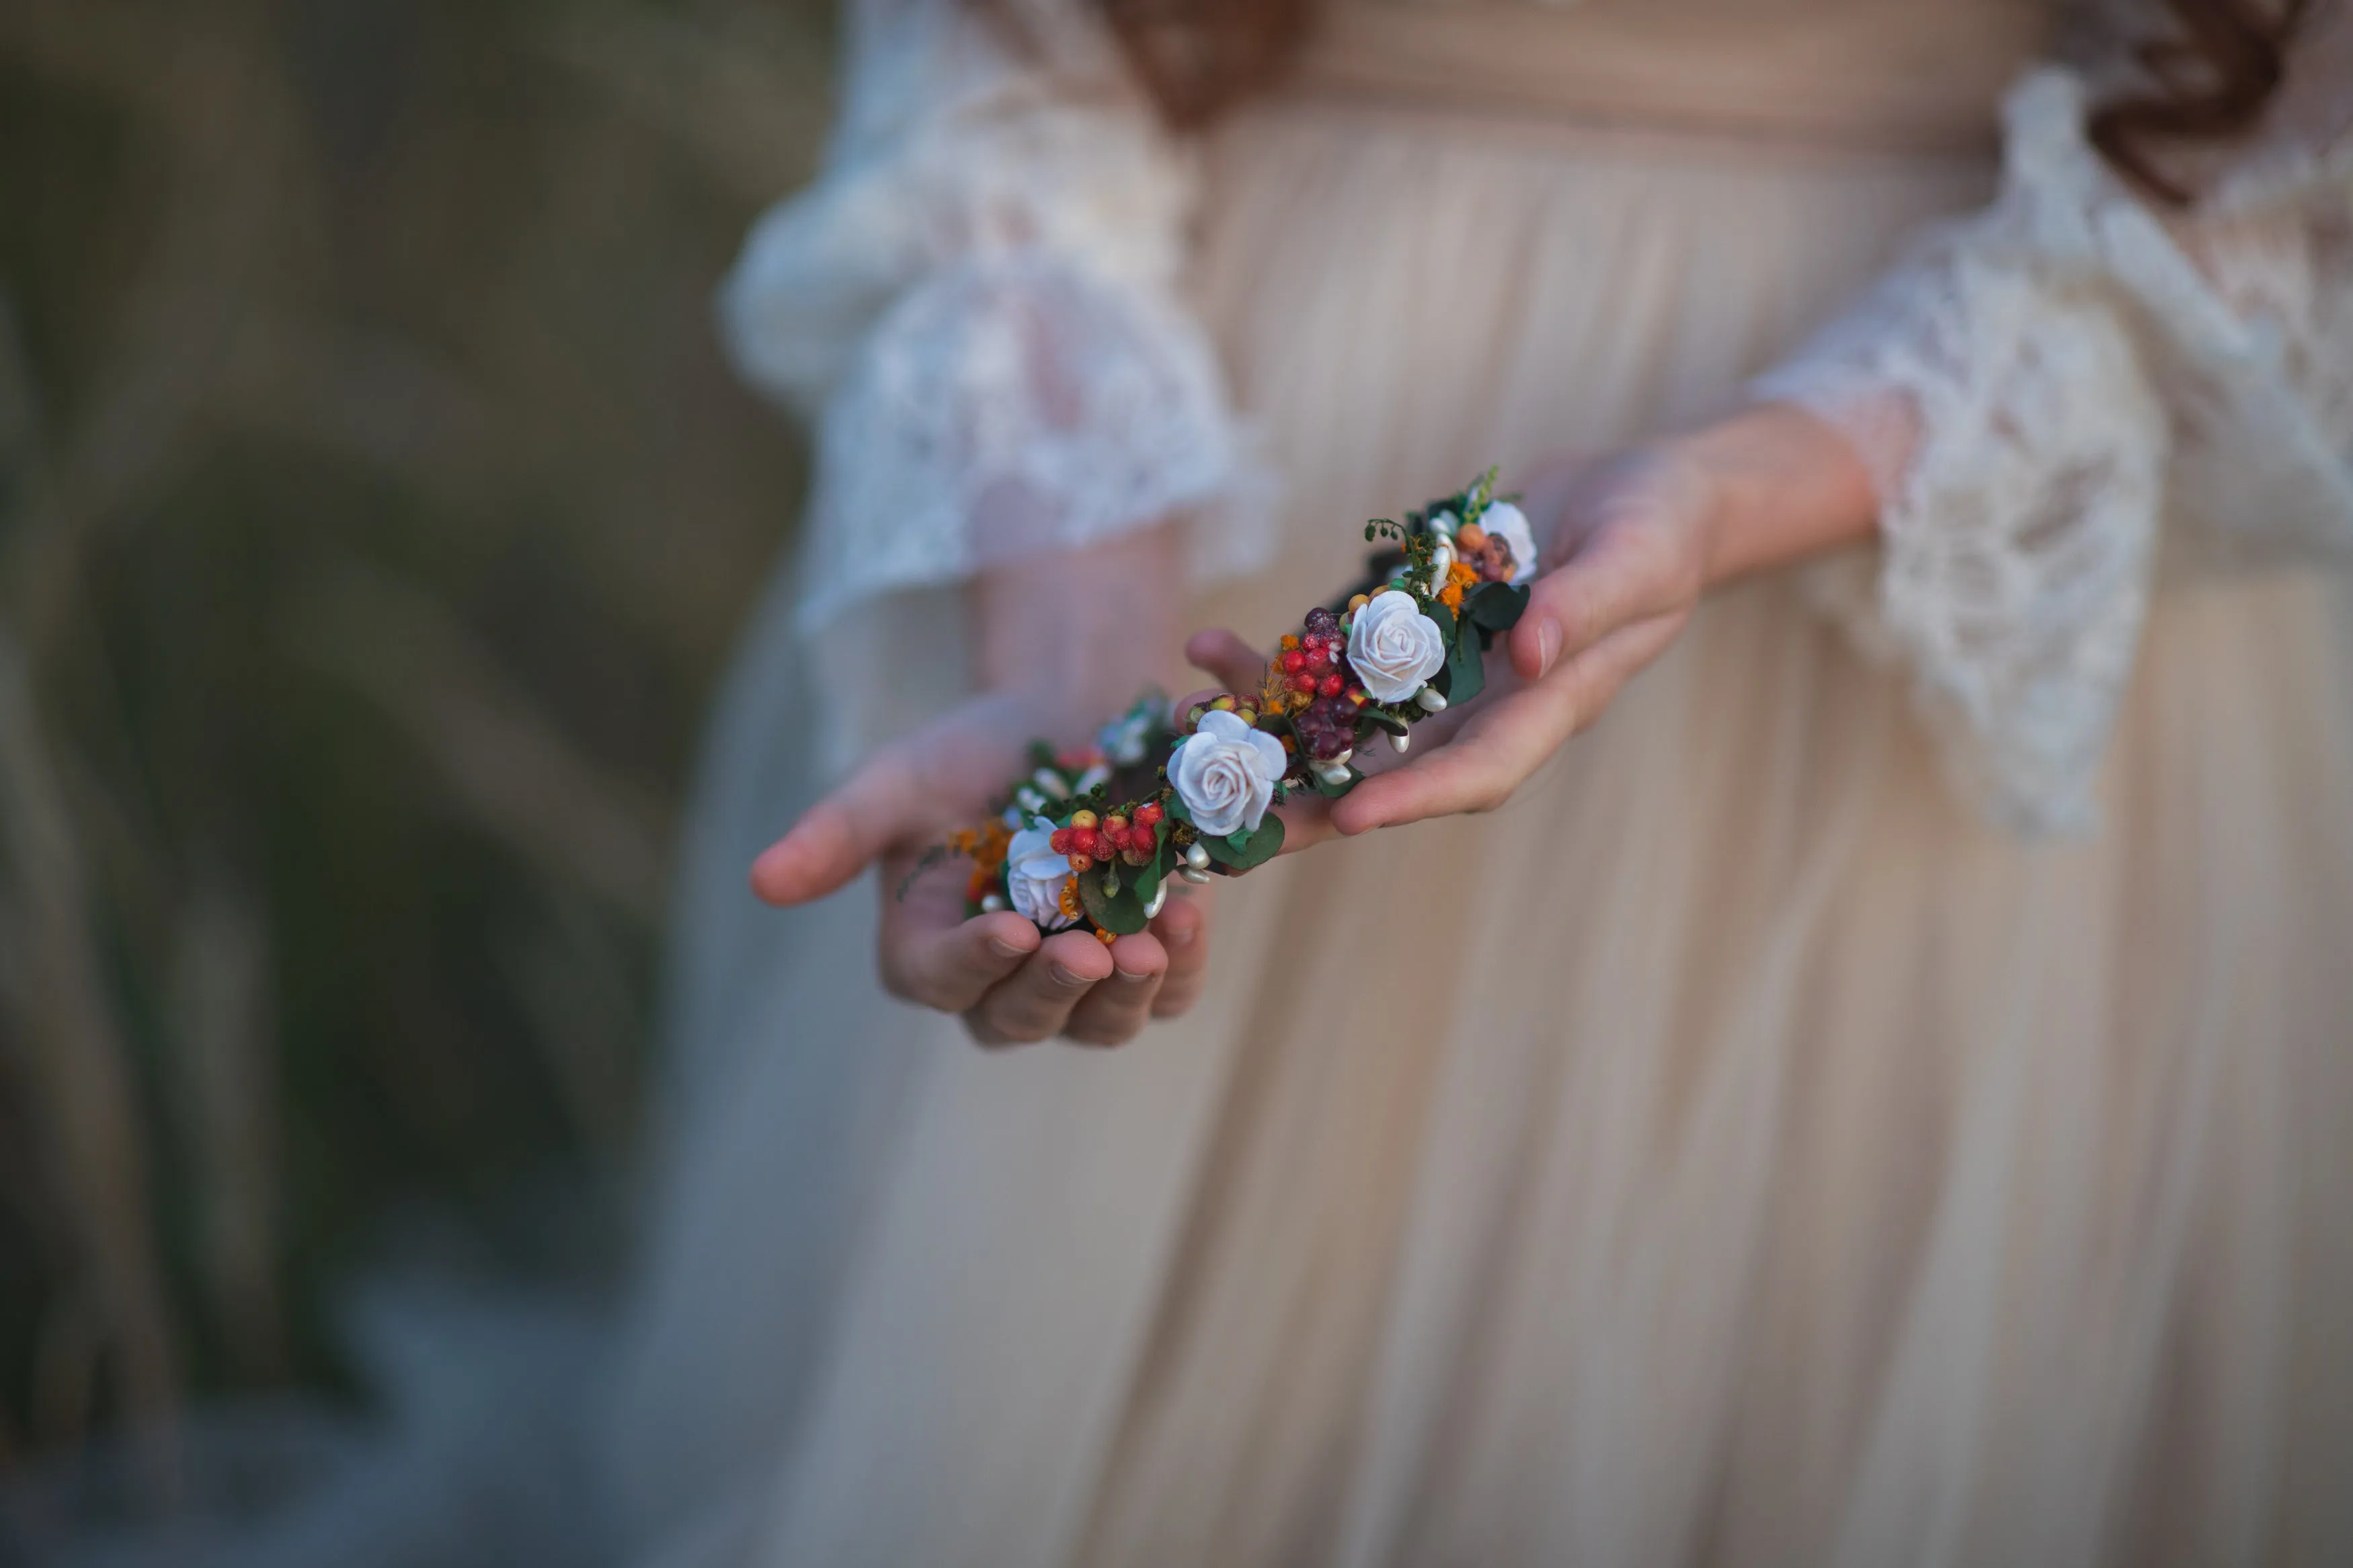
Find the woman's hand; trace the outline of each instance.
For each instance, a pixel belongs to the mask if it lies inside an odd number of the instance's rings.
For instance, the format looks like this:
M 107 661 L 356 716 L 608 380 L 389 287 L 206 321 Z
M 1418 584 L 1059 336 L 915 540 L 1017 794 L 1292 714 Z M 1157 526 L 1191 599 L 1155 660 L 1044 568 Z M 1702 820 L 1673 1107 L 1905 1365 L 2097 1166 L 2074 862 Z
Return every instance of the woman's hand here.
M 1149 929 L 1105 947 L 1090 931 L 1042 936 L 1029 920 L 1008 910 L 965 919 L 964 895 L 970 867 L 955 858 L 916 874 L 923 855 L 953 830 L 987 815 L 989 797 L 1019 770 L 1028 737 L 1050 729 L 1039 701 L 1000 693 L 976 700 L 871 758 L 843 785 L 810 809 L 752 868 L 754 889 L 771 904 L 795 905 L 826 896 L 878 864 L 882 900 L 878 945 L 880 972 L 886 989 L 902 999 L 962 1016 L 976 1040 L 993 1047 L 1063 1036 L 1087 1044 L 1115 1045 L 1134 1036 L 1151 1017 L 1181 1014 L 1199 993 L 1208 948 L 1206 911 L 1197 900 L 1173 898 Z
M 767 902 L 793 906 L 829 895 L 871 866 L 879 867 L 882 901 L 878 939 L 880 976 L 892 995 L 961 1016 L 976 1041 L 992 1047 L 1065 1037 L 1089 1045 L 1118 1045 L 1152 1019 L 1183 1013 L 1199 994 L 1208 954 L 1207 900 L 1172 898 L 1148 929 L 1105 945 L 1089 931 L 1041 935 L 1032 922 L 1011 910 L 965 918 L 967 864 L 954 858 L 917 875 L 923 855 L 952 831 L 987 816 L 992 797 L 1022 772 L 1030 738 L 1082 739 L 1101 718 L 1124 709 L 1145 677 L 1152 642 L 1169 633 L 1160 588 L 1173 574 L 1167 530 L 1155 530 L 1060 558 L 1029 561 L 984 578 L 974 590 L 979 672 L 987 692 L 875 754 L 846 783 L 809 809 L 752 868 L 753 889 Z
M 1671 645 L 1706 590 L 1735 576 L 1868 539 L 1877 512 L 1872 479 L 1854 451 L 1830 426 L 1795 407 L 1764 404 L 1694 434 L 1649 443 L 1591 464 L 1558 466 L 1539 473 L 1522 503 L 1539 536 L 1550 535 L 1528 607 L 1508 639 L 1513 679 L 1493 679 L 1448 741 L 1364 782 L 1331 807 L 1331 826 L 1344 836 L 1449 814 L 1497 808 L 1560 746 L 1597 719 L 1622 685 Z

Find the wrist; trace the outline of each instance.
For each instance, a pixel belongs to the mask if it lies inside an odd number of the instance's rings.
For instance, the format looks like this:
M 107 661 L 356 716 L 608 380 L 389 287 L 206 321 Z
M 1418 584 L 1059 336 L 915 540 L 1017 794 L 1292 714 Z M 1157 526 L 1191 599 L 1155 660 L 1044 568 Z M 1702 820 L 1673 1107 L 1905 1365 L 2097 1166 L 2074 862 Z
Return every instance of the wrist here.
M 1878 506 L 1875 487 L 1860 456 L 1835 428 L 1806 410 L 1787 404 L 1761 403 L 1671 442 L 1693 488 L 1709 587 L 1869 541 L 1875 531 Z
M 1125 709 L 1162 666 L 1176 637 L 1177 604 L 1168 586 L 1182 576 L 1176 531 L 1163 524 L 1087 546 L 1039 554 L 986 572 L 975 584 L 971 600 L 978 685 L 984 693 L 1035 715 L 1034 733 L 1061 741 L 1091 736 L 1096 724 Z

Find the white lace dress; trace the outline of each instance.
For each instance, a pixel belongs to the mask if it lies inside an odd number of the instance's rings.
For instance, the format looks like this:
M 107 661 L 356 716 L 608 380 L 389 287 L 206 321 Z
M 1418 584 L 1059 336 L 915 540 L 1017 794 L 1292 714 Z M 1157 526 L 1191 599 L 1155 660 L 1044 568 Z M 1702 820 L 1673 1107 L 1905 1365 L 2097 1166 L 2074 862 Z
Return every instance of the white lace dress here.
M 846 122 L 820 183 L 761 224 L 723 300 L 726 335 L 751 379 L 819 416 L 821 466 L 800 562 L 751 638 L 714 741 L 681 911 L 670 1171 L 604 1447 L 622 1540 L 670 1564 L 2332 1563 L 2353 1561 L 2353 656 L 2341 555 L 2353 542 L 2353 175 L 2345 56 L 2310 51 L 2273 137 L 2178 217 L 2140 205 L 2084 143 L 2082 78 L 2033 61 L 2052 18 L 2023 0 L 1592 0 L 1577 6 L 1335 0 L 1299 80 L 1190 151 L 1168 145 L 1080 6 L 1025 0 L 1026 49 L 951 0 L 875 0 L 856 9 Z M 784 918 L 747 904 L 742 868 L 843 758 L 962 683 L 956 585 L 981 563 L 1188 515 L 1204 624 L 1266 636 L 1348 577 L 1363 519 L 1501 463 L 1616 442 L 1758 394 L 1802 400 L 1844 424 L 1873 459 L 1886 508 L 1879 549 L 1727 593 L 1509 808 L 1296 858 L 1225 890 L 1209 1000 L 1122 1052 L 974 1053 L 951 1022 L 887 1003 L 871 982 L 871 887 Z M 803 699 L 814 669 L 843 700 L 814 727 Z M 1998 184 L 1996 100 L 2012 80 Z

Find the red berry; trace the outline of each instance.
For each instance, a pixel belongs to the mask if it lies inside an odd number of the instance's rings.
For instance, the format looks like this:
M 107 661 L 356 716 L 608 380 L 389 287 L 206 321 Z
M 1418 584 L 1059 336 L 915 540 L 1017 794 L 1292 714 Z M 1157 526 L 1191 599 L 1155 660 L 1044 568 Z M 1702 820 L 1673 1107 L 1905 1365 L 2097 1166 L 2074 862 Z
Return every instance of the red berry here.
M 1302 673 L 1287 678 L 1287 684 L 1292 690 L 1305 694 L 1313 694 L 1316 686 L 1316 680 L 1314 677 Z
M 1097 830 L 1090 827 L 1075 827 L 1070 828 L 1070 852 L 1093 857 L 1097 854 L 1100 835 Z
M 1155 827 L 1164 815 L 1162 806 L 1156 802 L 1147 802 L 1136 808 L 1132 819 L 1134 826 L 1147 829 Z
M 1284 672 L 1295 675 L 1305 669 L 1309 661 L 1309 655 L 1302 649 L 1293 649 L 1281 654 L 1281 666 Z
M 1067 827 L 1053 831 L 1050 838 L 1050 847 L 1055 854 L 1066 856 L 1072 852 L 1071 837 L 1071 830 Z
M 1324 675 L 1317 684 L 1318 694 L 1324 698 L 1338 698 L 1342 693 L 1345 684 L 1342 677 L 1336 671 Z
M 1353 747 L 1357 715 L 1354 708 L 1337 699 L 1320 699 L 1292 718 L 1293 724 L 1308 756 L 1318 761 L 1328 760 Z

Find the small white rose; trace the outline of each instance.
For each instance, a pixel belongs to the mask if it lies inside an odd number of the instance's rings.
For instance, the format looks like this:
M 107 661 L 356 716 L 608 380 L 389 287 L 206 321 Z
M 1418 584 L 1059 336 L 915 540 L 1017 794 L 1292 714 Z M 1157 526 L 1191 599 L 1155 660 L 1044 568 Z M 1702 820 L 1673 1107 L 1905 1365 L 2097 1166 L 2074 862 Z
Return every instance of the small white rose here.
M 1347 655 L 1350 665 L 1370 696 L 1385 704 L 1404 701 L 1445 665 L 1446 652 L 1439 626 L 1423 614 L 1411 594 L 1393 590 L 1377 595 L 1355 613 L 1348 637 Z
M 1512 584 L 1523 584 L 1536 574 L 1538 552 L 1528 520 L 1517 506 L 1507 501 L 1497 501 L 1489 506 L 1480 519 L 1481 526 L 1488 531 L 1501 535 L 1510 548 L 1514 563 Z
M 1061 889 L 1071 874 L 1068 856 L 1052 851 L 1050 840 L 1055 828 L 1051 821 L 1040 816 L 1033 819 L 1032 826 L 1014 835 L 1008 848 L 1007 865 L 1008 889 L 1014 910 L 1047 930 L 1059 930 L 1075 923 L 1060 910 Z
M 1271 803 L 1273 787 L 1286 771 L 1286 754 L 1276 738 L 1250 727 L 1230 711 L 1212 710 L 1204 715 L 1196 732 L 1180 742 L 1170 760 L 1168 778 L 1199 833 L 1217 838 L 1240 828 L 1255 832 Z

